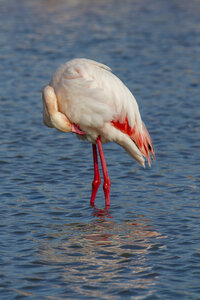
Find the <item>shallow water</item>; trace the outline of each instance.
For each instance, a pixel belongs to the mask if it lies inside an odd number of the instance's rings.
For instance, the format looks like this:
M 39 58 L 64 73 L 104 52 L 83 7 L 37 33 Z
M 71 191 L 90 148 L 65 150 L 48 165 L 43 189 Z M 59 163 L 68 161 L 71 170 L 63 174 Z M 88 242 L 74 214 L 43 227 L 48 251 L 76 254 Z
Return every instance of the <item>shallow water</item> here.
M 200 6 L 199 1 L 151 1 L 145 0 L 127 1 L 79 1 L 0 0 L 0 110 L 1 114 L 0 123 L 1 140 L 0 153 L 1 180 L 0 223 L 0 277 L 1 299 L 173 299 L 200 299 L 200 206 L 199 197 L 200 187 L 199 168 L 200 112 L 199 107 L 200 79 Z M 128 86 L 134 94 L 139 104 L 142 116 L 152 136 L 157 160 L 150 168 L 142 169 L 118 146 L 112 143 L 104 145 L 105 154 L 112 183 L 111 192 L 111 206 L 109 212 L 103 211 L 104 203 L 102 188 L 98 192 L 95 209 L 89 206 L 93 168 L 91 145 L 78 139 L 74 136 L 43 127 L 41 92 L 58 65 L 74 57 L 87 57 L 107 64 Z

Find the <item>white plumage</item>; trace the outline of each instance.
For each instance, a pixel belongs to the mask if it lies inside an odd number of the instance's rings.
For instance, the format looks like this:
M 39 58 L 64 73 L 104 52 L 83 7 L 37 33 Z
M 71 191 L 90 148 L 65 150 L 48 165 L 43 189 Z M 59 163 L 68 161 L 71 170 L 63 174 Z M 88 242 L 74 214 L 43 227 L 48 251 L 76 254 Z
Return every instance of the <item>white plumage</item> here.
M 127 116 L 130 126 L 133 127 L 136 119 L 141 128 L 141 119 L 137 104 L 135 99 L 131 93 L 121 80 L 112 73 L 110 68 L 104 65 L 88 59 L 75 59 L 68 62 L 56 71 L 51 81 L 50 85 L 54 88 L 59 100 L 64 102 L 67 107 L 65 107 L 63 113 L 67 113 L 71 121 L 81 126 L 101 128 L 105 122 L 116 120 L 123 122 L 126 116 Z
M 138 163 L 144 166 L 144 160 L 143 156 L 146 156 L 150 165 L 150 153 L 154 156 L 154 152 L 150 137 L 147 130 L 142 121 L 136 100 L 127 87 L 123 84 L 121 80 L 112 73 L 110 68 L 100 63 L 87 59 L 73 59 L 62 66 L 56 71 L 51 80 L 50 85 L 45 88 L 43 94 L 44 110 L 44 123 L 50 127 L 54 127 L 64 132 L 73 131 L 71 125 L 73 124 L 80 130 L 85 133 L 84 137 L 88 139 L 91 143 L 95 144 L 99 136 L 102 142 L 112 141 L 117 143 L 123 147 Z

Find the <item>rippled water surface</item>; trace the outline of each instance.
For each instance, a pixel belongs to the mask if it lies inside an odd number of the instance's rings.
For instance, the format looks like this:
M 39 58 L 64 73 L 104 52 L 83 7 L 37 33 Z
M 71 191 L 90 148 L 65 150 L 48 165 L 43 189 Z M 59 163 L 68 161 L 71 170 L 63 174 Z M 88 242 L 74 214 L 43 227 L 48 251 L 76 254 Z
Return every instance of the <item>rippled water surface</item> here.
M 200 110 L 199 106 L 200 84 L 200 3 L 196 0 L 153 1 L 143 0 L 126 1 L 36 0 L 0 0 L 0 7 L 0 161 L 0 295 L 2 299 L 200 299 L 200 195 L 199 167 L 200 153 Z M 75 136 L 44 127 L 42 123 L 42 113 L 41 92 L 55 70 L 60 64 L 75 57 L 86 57 L 106 63 L 128 86 L 134 94 L 139 104 L 142 116 L 151 134 L 155 146 L 157 161 L 149 168 L 143 169 L 120 147 L 111 143 L 104 145 L 105 154 L 112 183 L 111 192 L 111 206 L 109 212 L 104 211 L 104 200 L 102 188 L 98 192 L 95 208 L 90 207 L 89 203 L 93 174 L 92 149 L 89 143 L 78 140 Z

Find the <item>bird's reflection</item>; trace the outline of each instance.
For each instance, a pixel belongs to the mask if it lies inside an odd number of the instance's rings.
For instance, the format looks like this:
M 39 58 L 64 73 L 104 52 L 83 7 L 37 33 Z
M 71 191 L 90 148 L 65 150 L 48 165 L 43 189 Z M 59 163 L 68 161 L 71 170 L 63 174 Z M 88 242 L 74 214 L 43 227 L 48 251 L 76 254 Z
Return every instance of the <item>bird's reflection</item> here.
M 156 245 L 156 249 L 163 246 L 159 239 L 164 237 L 153 229 L 149 221 L 142 216 L 136 216 L 123 222 L 119 222 L 114 220 L 107 209 L 103 210 L 94 207 L 93 215 L 96 218 L 86 224 L 82 223 L 68 223 L 64 225 L 50 225 L 46 237 L 37 249 L 37 258 L 41 264 L 53 266 L 62 274 L 62 280 L 63 284 L 70 281 L 73 286 L 74 291 L 83 295 L 95 296 L 92 291 L 88 294 L 84 286 L 100 286 L 107 281 L 112 283 L 112 289 L 135 288 L 146 288 L 150 285 L 154 285 L 156 279 L 152 269 L 149 256 Z M 123 281 L 124 275 L 127 280 Z

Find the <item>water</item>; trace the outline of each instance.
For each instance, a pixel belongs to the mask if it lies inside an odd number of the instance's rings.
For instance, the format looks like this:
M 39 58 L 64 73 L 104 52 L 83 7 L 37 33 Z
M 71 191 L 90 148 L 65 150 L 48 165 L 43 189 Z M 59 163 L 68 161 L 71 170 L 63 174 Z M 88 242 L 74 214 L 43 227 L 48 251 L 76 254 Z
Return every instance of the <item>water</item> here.
M 200 116 L 199 104 L 200 84 L 200 25 L 199 21 L 200 9 L 199 1 L 157 1 L 140 0 L 130 1 L 90 1 L 0 0 L 0 110 L 1 114 L 0 123 L 1 140 L 0 153 L 0 195 L 0 279 L 0 299 L 200 299 L 200 206 L 199 202 Z M 157 161 L 150 168 L 142 169 L 118 146 L 112 143 L 104 145 L 105 154 L 112 183 L 111 192 L 111 207 L 109 213 L 103 212 L 104 200 L 101 186 L 96 201 L 97 209 L 91 208 L 89 204 L 93 172 L 91 144 L 81 141 L 71 134 L 63 134 L 53 129 L 45 128 L 42 123 L 41 92 L 58 65 L 74 57 L 86 57 L 108 64 L 133 92 L 139 104 L 142 116 L 151 134 L 155 146 Z

